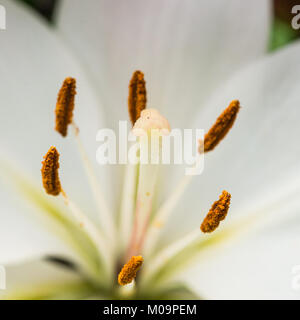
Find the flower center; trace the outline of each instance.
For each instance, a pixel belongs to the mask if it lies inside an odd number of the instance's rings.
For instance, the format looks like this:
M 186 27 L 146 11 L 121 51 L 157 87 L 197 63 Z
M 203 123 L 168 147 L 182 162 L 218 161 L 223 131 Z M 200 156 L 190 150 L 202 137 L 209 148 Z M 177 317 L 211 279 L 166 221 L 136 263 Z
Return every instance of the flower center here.
M 179 252 L 188 246 L 199 237 L 200 231 L 207 233 L 214 231 L 225 218 L 229 209 L 231 196 L 226 190 L 221 194 L 219 200 L 214 203 L 202 223 L 200 227 L 163 249 L 156 252 L 152 257 L 164 225 L 170 217 L 188 184 L 190 183 L 193 176 L 185 176 L 171 192 L 169 196 L 154 213 L 152 207 L 156 184 L 159 173 L 160 156 L 162 145 L 161 140 L 163 136 L 170 134 L 170 126 L 168 120 L 161 115 L 157 109 L 146 109 L 146 85 L 142 71 L 135 71 L 129 85 L 128 109 L 133 128 L 132 132 L 139 140 L 139 163 L 127 165 L 120 211 L 119 224 L 115 222 L 107 204 L 79 137 L 79 130 L 74 121 L 73 117 L 74 103 L 76 91 L 76 80 L 72 78 L 66 78 L 59 92 L 55 111 L 56 117 L 56 124 L 55 128 L 64 138 L 68 133 L 68 125 L 72 125 L 83 165 L 86 171 L 94 197 L 98 206 L 101 225 L 101 230 L 73 203 L 62 188 L 58 173 L 59 165 L 59 154 L 55 147 L 51 147 L 45 156 L 41 172 L 44 189 L 49 194 L 55 196 L 61 194 L 73 217 L 77 222 L 88 234 L 98 250 L 100 260 L 106 271 L 106 277 L 112 284 L 116 282 L 115 266 L 117 261 L 126 262 L 118 276 L 118 283 L 123 286 L 133 282 L 144 261 L 142 254 L 145 258 L 145 266 L 149 274 L 153 274 Z M 227 134 L 233 125 L 240 107 L 239 101 L 234 100 L 222 113 L 205 136 L 204 141 L 199 141 L 199 153 L 213 150 Z

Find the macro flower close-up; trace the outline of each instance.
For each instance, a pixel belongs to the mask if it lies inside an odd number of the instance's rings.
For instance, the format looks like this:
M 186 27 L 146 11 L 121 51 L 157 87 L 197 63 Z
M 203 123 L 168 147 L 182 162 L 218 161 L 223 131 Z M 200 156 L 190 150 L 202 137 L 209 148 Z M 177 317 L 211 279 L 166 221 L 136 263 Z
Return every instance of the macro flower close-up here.
M 283 1 L 195 0 L 87 0 L 36 1 L 32 1 L 3 0 L 0 5 L 5 13 L 5 27 L 0 32 L 0 98 L 0 300 L 88 299 L 133 300 L 278 299 L 300 299 L 300 204 L 299 120 L 300 104 L 300 43 L 292 22 L 278 22 L 284 9 Z M 175 146 L 169 155 L 164 141 L 184 142 Z M 185 139 L 195 132 L 201 133 L 188 146 Z M 193 152 L 192 161 L 184 162 L 190 146 Z M 179 161 L 163 162 L 166 155 Z M 294 32 L 292 37 L 286 36 L 289 28 Z

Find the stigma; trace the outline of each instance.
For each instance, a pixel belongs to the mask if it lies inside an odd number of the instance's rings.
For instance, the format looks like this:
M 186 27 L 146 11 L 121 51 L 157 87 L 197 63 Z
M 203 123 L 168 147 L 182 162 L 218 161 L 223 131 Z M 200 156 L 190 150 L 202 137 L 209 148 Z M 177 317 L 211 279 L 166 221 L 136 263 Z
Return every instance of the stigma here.
M 149 133 L 152 130 L 156 130 L 162 135 L 168 135 L 171 131 L 169 122 L 168 121 L 165 117 L 161 115 L 159 111 L 155 109 L 150 108 L 142 111 L 140 117 L 135 123 L 132 130 L 132 133 L 137 136 L 142 136 Z

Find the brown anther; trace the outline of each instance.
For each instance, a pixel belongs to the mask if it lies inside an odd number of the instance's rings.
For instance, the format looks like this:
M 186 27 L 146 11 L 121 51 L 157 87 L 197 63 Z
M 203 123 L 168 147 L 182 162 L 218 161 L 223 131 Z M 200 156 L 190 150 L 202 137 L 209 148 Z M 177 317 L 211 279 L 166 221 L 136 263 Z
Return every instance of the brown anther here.
M 132 256 L 128 263 L 125 264 L 120 272 L 118 276 L 118 283 L 123 286 L 124 285 L 126 285 L 130 283 L 135 279 L 137 271 L 139 270 L 143 263 L 143 257 L 141 256 Z
M 74 105 L 74 99 L 76 92 L 76 79 L 69 77 L 64 80 L 64 81 L 62 86 L 58 94 L 57 102 L 55 112 L 56 117 L 56 121 L 55 130 L 59 132 L 64 138 L 67 134 L 68 125 L 72 122 Z
M 44 157 L 44 161 L 42 163 L 42 167 L 41 172 L 42 176 L 42 180 L 45 191 L 49 194 L 55 196 L 59 195 L 61 191 L 61 186 L 58 173 L 59 165 L 59 154 L 55 147 L 52 146 Z
M 207 152 L 213 150 L 219 143 L 227 134 L 233 125 L 240 107 L 240 104 L 238 100 L 233 100 L 230 104 L 222 113 L 217 119 L 215 123 L 205 135 L 203 144 L 203 140 L 199 140 L 199 152 Z
M 200 228 L 202 232 L 207 233 L 213 232 L 219 225 L 220 221 L 224 220 L 226 216 L 229 209 L 231 196 L 228 192 L 224 190 L 220 196 L 218 201 L 215 201 L 205 218 L 202 223 Z
M 140 71 L 135 71 L 131 79 L 129 86 L 128 108 L 130 119 L 133 125 L 140 116 L 142 109 L 143 111 L 146 107 L 147 98 L 146 95 L 146 86 L 144 78 L 144 74 Z

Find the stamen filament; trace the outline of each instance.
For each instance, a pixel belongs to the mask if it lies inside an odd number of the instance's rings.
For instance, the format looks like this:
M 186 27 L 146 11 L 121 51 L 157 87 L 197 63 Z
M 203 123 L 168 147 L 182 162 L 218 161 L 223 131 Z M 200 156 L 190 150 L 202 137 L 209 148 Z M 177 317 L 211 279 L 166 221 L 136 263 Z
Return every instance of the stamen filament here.
M 74 131 L 74 135 L 80 155 L 82 160 L 83 166 L 87 174 L 89 183 L 99 211 L 99 216 L 101 224 L 103 231 L 108 239 L 111 246 L 114 246 L 116 231 L 111 212 L 109 210 L 105 200 L 104 196 L 93 169 L 92 164 L 91 164 L 81 141 L 78 128 L 73 120 L 72 124 Z
M 111 256 L 108 250 L 106 241 L 95 226 L 93 222 L 81 211 L 75 203 L 70 200 L 63 189 L 62 190 L 61 194 L 66 205 L 69 209 L 76 221 L 78 221 L 80 227 L 86 230 L 86 231 L 90 236 L 92 240 L 97 248 L 99 253 L 103 258 L 103 262 L 107 264 L 106 266 L 108 271 L 111 272 L 112 266 L 112 261 Z
M 151 265 L 147 265 L 143 271 L 143 274 L 142 281 L 145 281 L 145 279 L 148 279 L 154 274 L 163 266 L 176 255 L 187 247 L 198 239 L 201 235 L 199 228 L 197 228 L 186 235 L 184 236 L 180 239 L 172 243 L 160 251 L 154 258 L 151 263 Z
M 169 197 L 161 206 L 157 211 L 156 215 L 153 220 L 149 228 L 147 239 L 145 245 L 144 251 L 147 256 L 151 255 L 156 245 L 163 228 L 162 228 L 166 223 L 170 217 L 172 213 L 185 191 L 187 187 L 191 182 L 195 175 L 185 175 L 180 181 L 173 190 Z M 198 157 L 196 162 L 193 168 L 196 171 L 201 165 L 202 157 Z
M 171 244 L 164 249 L 156 256 L 151 264 L 151 269 L 148 273 L 147 277 L 155 272 L 181 251 L 194 242 L 198 239 L 201 233 L 199 229 L 196 229 L 174 243 Z M 226 216 L 229 209 L 230 202 L 231 196 L 227 191 L 223 191 L 218 200 L 214 202 L 211 208 L 205 218 L 200 228 L 203 233 L 209 233 L 214 231 L 219 225 L 220 221 L 224 220 Z M 147 273 L 147 267 L 146 270 Z

